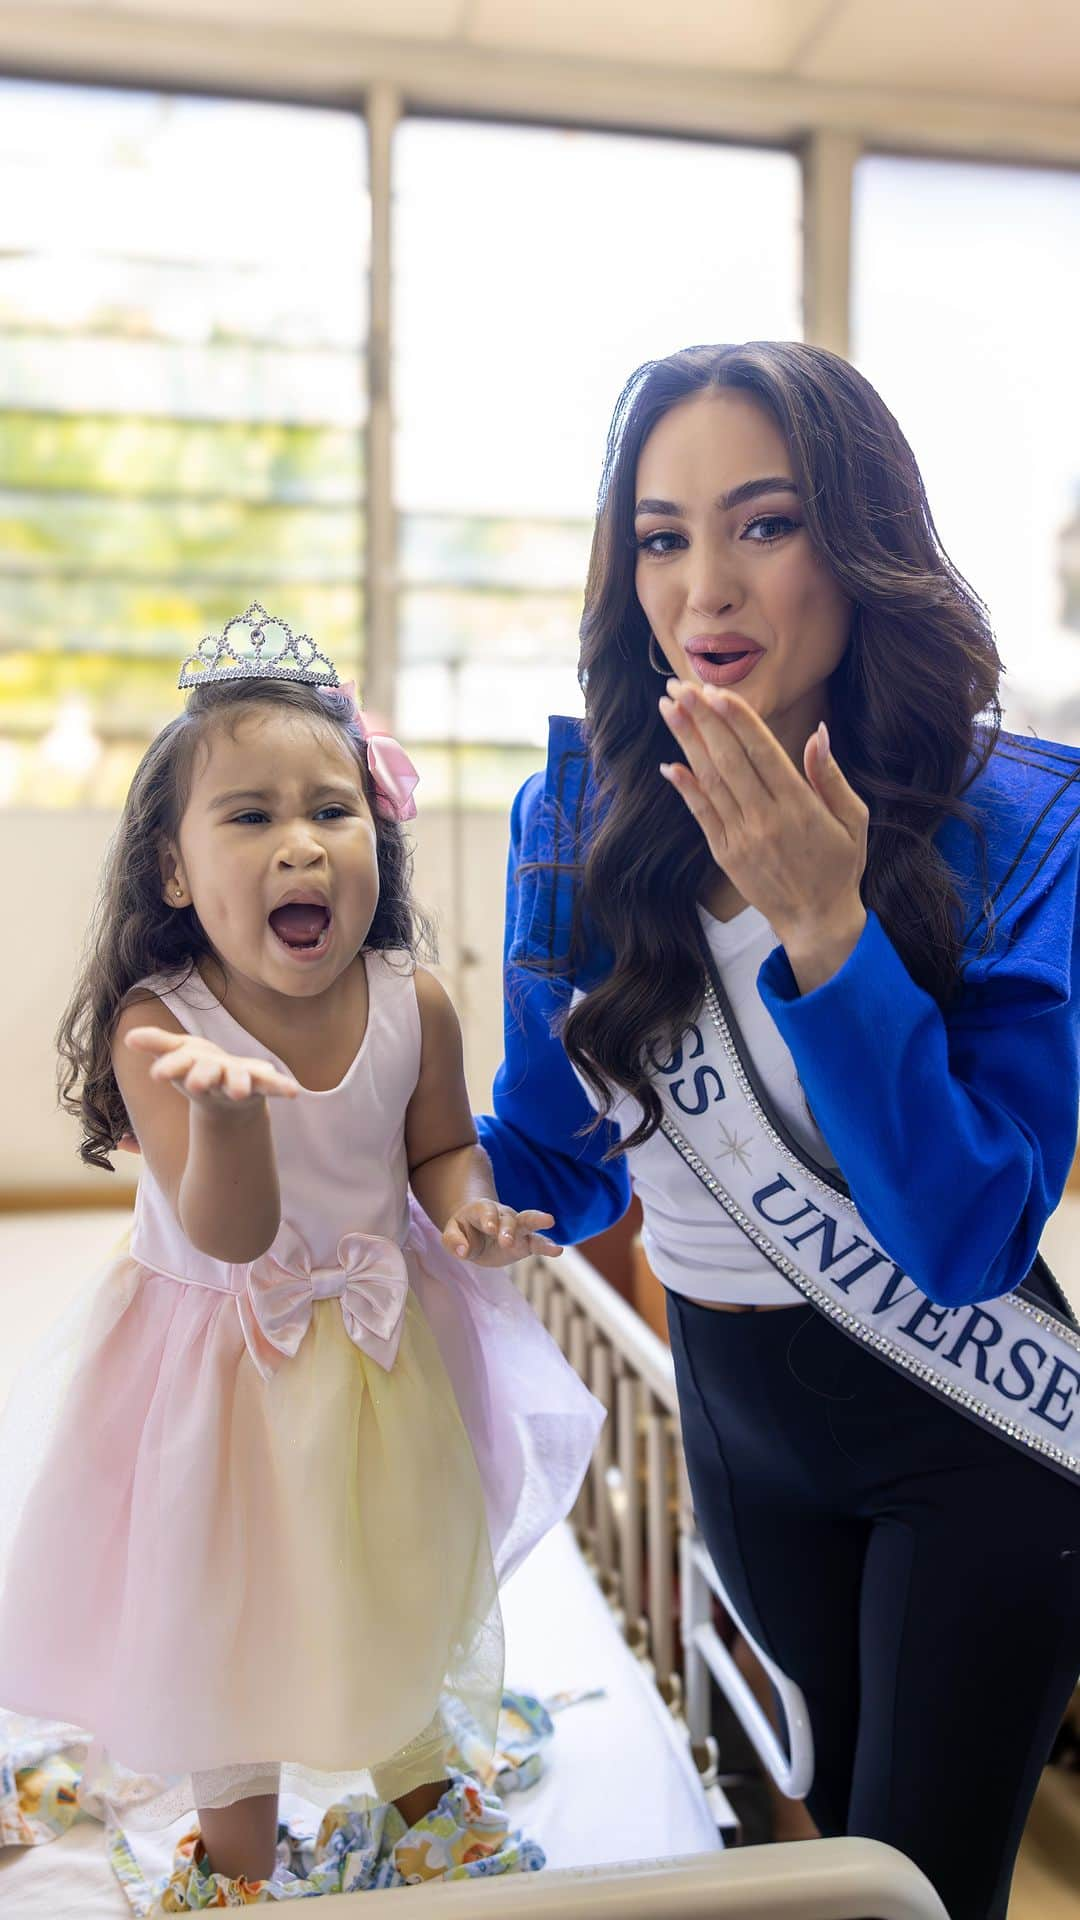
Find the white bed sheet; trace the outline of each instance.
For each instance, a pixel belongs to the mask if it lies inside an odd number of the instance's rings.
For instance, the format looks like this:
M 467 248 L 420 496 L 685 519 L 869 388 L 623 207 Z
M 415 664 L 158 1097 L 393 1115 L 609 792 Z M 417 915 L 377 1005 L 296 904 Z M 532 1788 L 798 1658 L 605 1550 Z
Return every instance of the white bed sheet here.
M 566 1526 L 553 1531 L 504 1590 L 508 1681 L 543 1696 L 570 1687 L 603 1686 L 606 1698 L 577 1704 L 556 1715 L 547 1771 L 534 1787 L 510 1800 L 515 1820 L 542 1843 L 552 1867 L 572 1867 L 702 1852 L 719 1846 L 717 1829 L 687 1745 L 655 1689 L 616 1628 L 609 1609 Z
M 556 1732 L 545 1753 L 545 1772 L 534 1787 L 507 1800 L 513 1822 L 541 1843 L 552 1867 L 576 1867 L 700 1853 L 718 1846 L 717 1830 L 687 1748 L 651 1683 L 625 1644 L 568 1528 L 560 1527 L 545 1540 L 504 1590 L 508 1683 L 543 1696 L 569 1689 L 603 1687 L 605 1698 L 577 1703 L 556 1715 Z M 0 1849 L 0 1917 L 12 1920 L 130 1920 L 130 1908 L 107 1863 L 101 1825 L 81 1818 L 65 1837 L 38 1849 Z M 172 1840 L 139 1849 L 144 1868 L 165 1867 Z

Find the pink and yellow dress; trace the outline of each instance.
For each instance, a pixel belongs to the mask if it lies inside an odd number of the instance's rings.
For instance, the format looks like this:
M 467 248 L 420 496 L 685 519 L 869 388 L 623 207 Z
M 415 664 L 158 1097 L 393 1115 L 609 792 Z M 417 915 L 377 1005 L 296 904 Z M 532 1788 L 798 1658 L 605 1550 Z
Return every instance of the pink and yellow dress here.
M 192 1248 L 148 1168 L 142 1169 L 131 1238 L 11 1398 L 0 1469 L 0 1703 L 23 1713 L 60 1718 L 90 1730 L 103 1756 L 100 1775 L 124 1768 L 128 1823 L 161 1824 L 192 1808 L 283 1787 L 325 1806 L 350 1791 L 392 1798 L 443 1773 L 440 1697 L 449 1691 L 493 1739 L 503 1680 L 498 1584 L 574 1501 L 603 1414 L 505 1274 L 456 1261 L 409 1194 L 403 1122 L 420 1067 L 420 1013 L 407 957 L 368 953 L 369 1018 L 363 1043 L 338 1087 L 269 1103 L 281 1183 L 282 1225 L 270 1250 L 252 1265 L 226 1265 Z M 270 1057 L 195 975 L 146 982 L 185 1027 L 241 1054 Z M 130 1772 L 149 1777 L 132 1807 Z

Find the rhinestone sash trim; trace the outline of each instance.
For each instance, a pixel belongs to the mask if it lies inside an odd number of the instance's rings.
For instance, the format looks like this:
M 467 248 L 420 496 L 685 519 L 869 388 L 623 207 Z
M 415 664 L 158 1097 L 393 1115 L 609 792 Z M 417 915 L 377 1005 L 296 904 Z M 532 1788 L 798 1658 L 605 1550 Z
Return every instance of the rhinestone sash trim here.
M 1080 1478 L 1080 1458 L 1042 1434 L 1034 1432 L 964 1386 L 943 1378 L 937 1369 L 924 1363 L 879 1329 L 871 1327 L 806 1273 L 749 1217 L 666 1113 L 660 1124 L 665 1137 L 717 1203 L 775 1267 L 818 1311 L 848 1334 L 949 1403 L 1073 1478 Z M 853 1200 L 808 1169 L 775 1128 L 754 1091 L 712 983 L 707 984 L 704 1004 L 734 1079 L 751 1116 L 776 1153 L 799 1172 L 801 1180 L 829 1197 L 829 1203 L 860 1219 Z M 993 1304 L 1015 1310 L 1080 1355 L 1080 1332 L 1014 1292 Z

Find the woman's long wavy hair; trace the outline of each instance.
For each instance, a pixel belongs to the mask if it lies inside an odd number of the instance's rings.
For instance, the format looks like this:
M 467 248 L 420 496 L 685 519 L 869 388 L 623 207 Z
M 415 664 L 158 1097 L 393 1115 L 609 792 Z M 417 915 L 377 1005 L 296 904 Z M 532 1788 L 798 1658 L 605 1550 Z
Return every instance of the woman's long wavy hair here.
M 828 688 L 830 732 L 836 759 L 871 813 L 863 901 L 875 910 L 912 976 L 944 1006 L 956 987 L 960 958 L 960 904 L 950 871 L 934 844 L 935 831 L 951 816 L 980 831 L 960 793 L 992 751 L 1001 720 L 997 691 L 1001 667 L 985 608 L 942 550 L 913 454 L 894 419 L 870 384 L 842 359 L 821 349 L 790 342 L 693 347 L 639 368 L 620 397 L 610 432 L 586 588 L 578 673 L 585 693 L 587 746 L 597 789 L 599 825 L 580 867 L 577 929 L 589 923 L 613 954 L 612 969 L 569 1012 L 562 1032 L 567 1051 L 609 1113 L 618 1088 L 640 1102 L 644 1117 L 622 1146 L 638 1146 L 660 1125 L 661 1105 L 647 1069 L 657 1047 L 673 1048 L 701 1005 L 702 973 L 697 911 L 712 860 L 702 834 L 682 800 L 655 772 L 674 747 L 657 705 L 657 677 L 649 662 L 649 627 L 635 592 L 634 484 L 641 448 L 658 421 L 675 405 L 709 389 L 732 388 L 752 396 L 779 426 L 788 446 L 810 541 L 853 606 L 849 643 Z
M 81 1158 L 88 1164 L 113 1172 L 109 1155 L 132 1129 L 112 1066 L 112 1043 L 119 1014 L 139 982 L 157 973 L 189 974 L 214 952 L 193 908 L 171 909 L 164 900 L 162 860 L 168 843 L 176 840 L 189 795 L 196 756 L 213 726 L 233 727 L 258 708 L 270 707 L 309 717 L 315 727 L 343 736 L 356 760 L 375 825 L 379 899 L 364 945 L 367 951 L 405 950 L 414 960 L 431 946 L 430 928 L 411 900 L 411 852 L 400 825 L 377 814 L 364 745 L 349 692 L 270 679 L 202 686 L 190 693 L 184 711 L 158 733 L 136 770 L 108 857 L 76 985 L 58 1030 L 60 1104 L 82 1123 Z

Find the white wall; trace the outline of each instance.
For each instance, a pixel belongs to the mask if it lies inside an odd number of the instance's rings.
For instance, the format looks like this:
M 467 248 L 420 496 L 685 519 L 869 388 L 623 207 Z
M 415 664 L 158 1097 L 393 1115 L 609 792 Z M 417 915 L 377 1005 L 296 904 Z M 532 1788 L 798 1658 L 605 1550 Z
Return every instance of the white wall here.
M 4 936 L 0 944 L 0 1029 L 3 1035 L 5 1095 L 0 1113 L 0 1199 L 81 1191 L 91 1199 L 107 1195 L 121 1202 L 137 1163 L 119 1155 L 115 1178 L 83 1167 L 77 1156 L 78 1127 L 56 1109 L 53 1033 L 66 1001 L 95 895 L 100 864 L 115 821 L 110 813 L 0 812 L 0 869 L 4 884 Z M 465 1031 L 467 1072 L 475 1106 L 485 1106 L 501 1051 L 501 955 L 507 820 L 501 813 L 462 815 L 460 848 L 454 849 L 451 816 L 435 811 L 415 821 L 416 897 L 438 920 L 442 976 L 459 1009 Z M 461 947 L 476 957 L 472 964 L 460 969 L 455 964 Z M 455 869 L 464 870 L 464 885 L 455 889 Z

